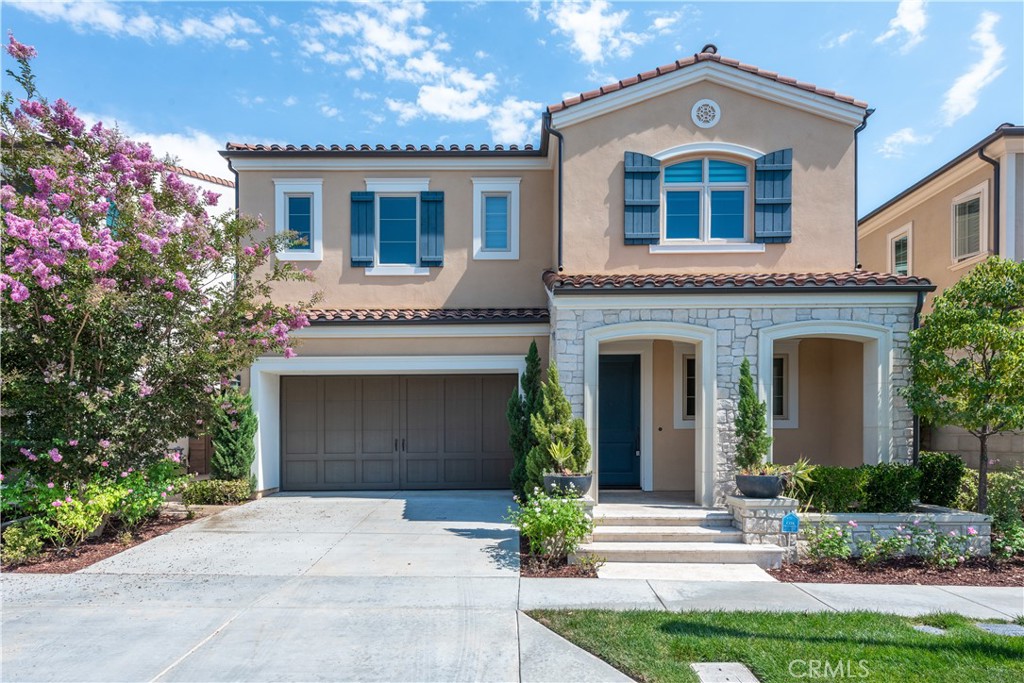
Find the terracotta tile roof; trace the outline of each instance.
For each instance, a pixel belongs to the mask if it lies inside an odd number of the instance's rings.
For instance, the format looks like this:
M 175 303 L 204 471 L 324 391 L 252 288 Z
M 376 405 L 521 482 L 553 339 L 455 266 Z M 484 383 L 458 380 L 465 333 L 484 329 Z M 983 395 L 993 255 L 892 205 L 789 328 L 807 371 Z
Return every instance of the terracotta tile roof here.
M 523 323 L 546 322 L 550 319 L 547 308 L 474 308 L 472 309 L 314 309 L 306 312 L 311 324 L 404 323 Z
M 499 144 L 494 145 L 482 144 L 478 145 L 468 144 L 461 146 L 457 144 L 431 146 L 426 144 L 418 145 L 408 144 L 404 145 L 394 144 L 388 145 L 378 144 L 374 145 L 364 144 L 359 145 L 349 144 L 341 145 L 337 144 L 327 145 L 319 144 L 313 145 L 305 144 L 299 145 L 259 144 L 227 142 L 226 151 L 295 153 L 304 152 L 367 154 L 421 154 L 458 153 L 521 154 L 525 152 L 536 153 L 540 152 L 531 143 L 521 146 L 514 144 L 506 146 Z
M 184 167 L 176 166 L 168 166 L 167 168 L 179 175 L 215 184 L 234 189 L 236 184 L 233 181 L 192 170 Z
M 727 291 L 740 289 L 757 291 L 790 290 L 850 289 L 856 288 L 921 290 L 931 291 L 936 288 L 927 279 L 911 276 L 903 276 L 865 271 L 830 273 L 720 274 L 583 274 L 569 275 L 546 271 L 543 277 L 546 287 L 556 293 L 580 291 L 594 292 L 611 290 L 630 291 L 673 291 L 677 290 L 700 291 Z
M 553 113 L 561 111 L 570 107 L 648 80 L 691 66 L 700 62 L 713 61 L 770 80 L 828 97 L 847 104 L 862 108 L 867 108 L 867 103 L 845 95 L 840 94 L 830 89 L 823 88 L 747 64 L 716 54 L 702 52 L 661 67 L 618 81 L 564 100 L 547 108 L 548 112 Z

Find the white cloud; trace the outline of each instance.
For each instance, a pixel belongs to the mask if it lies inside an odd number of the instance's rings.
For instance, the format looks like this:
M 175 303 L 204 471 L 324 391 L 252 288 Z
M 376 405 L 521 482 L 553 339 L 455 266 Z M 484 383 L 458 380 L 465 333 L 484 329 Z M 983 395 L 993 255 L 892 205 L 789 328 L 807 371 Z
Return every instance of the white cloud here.
M 624 29 L 629 14 L 628 10 L 612 11 L 610 3 L 605 0 L 590 0 L 589 5 L 579 0 L 556 0 L 546 14 L 546 18 L 555 26 L 553 33 L 560 33 L 568 38 L 573 49 L 582 61 L 589 63 L 603 63 L 606 56 L 627 57 L 632 53 L 633 46 L 641 43 L 644 36 Z
M 929 144 L 932 140 L 932 136 L 927 134 L 917 134 L 912 127 L 907 127 L 896 131 L 885 138 L 882 143 L 878 146 L 877 151 L 887 158 L 900 158 L 904 155 L 905 148 L 909 146 Z
M 477 50 L 474 54 L 474 57 L 479 60 L 484 59 L 490 56 L 486 51 L 481 50 Z
M 976 107 L 982 89 L 996 79 L 1006 68 L 1002 66 L 1005 50 L 993 31 L 1000 19 L 999 15 L 989 11 L 983 11 L 971 37 L 974 44 L 974 50 L 980 53 L 980 57 L 964 74 L 959 77 L 947 91 L 941 109 L 947 126 L 972 112 Z
M 398 114 L 399 122 L 404 123 L 417 118 L 431 116 L 446 121 L 466 122 L 479 120 L 488 116 L 493 109 L 482 97 L 496 86 L 496 77 L 490 73 L 479 76 L 461 67 L 447 75 L 441 82 L 420 86 L 415 103 L 391 98 L 385 99 L 388 109 Z
M 850 30 L 837 35 L 829 34 L 823 41 L 821 45 L 822 49 L 833 49 L 839 47 L 843 47 L 852 37 L 859 32 L 856 30 Z
M 900 49 L 901 54 L 907 54 L 911 49 L 924 40 L 924 33 L 927 23 L 927 17 L 924 0 L 901 0 L 897 8 L 896 16 L 890 20 L 887 30 L 875 38 L 874 42 L 878 44 L 883 43 L 894 37 L 903 37 L 904 41 Z
M 247 49 L 250 44 L 241 35 L 260 35 L 263 31 L 256 21 L 230 10 L 223 10 L 216 14 L 189 15 L 178 23 L 152 14 L 141 8 L 132 8 L 126 5 L 105 0 L 49 0 L 42 2 L 27 0 L 9 0 L 9 5 L 50 22 L 64 21 L 79 33 L 97 32 L 117 37 L 126 35 L 147 40 L 159 38 L 174 44 L 190 39 L 213 43 L 222 43 L 232 49 Z
M 283 100 L 282 105 L 286 107 L 290 107 L 294 106 L 298 103 L 298 99 L 294 96 L 289 96 Z
M 357 87 L 353 92 L 353 96 L 360 100 L 372 100 L 377 98 L 376 94 L 363 90 Z
M 494 142 L 500 144 L 517 144 L 522 145 L 533 140 L 539 133 L 540 120 L 539 113 L 542 106 L 540 103 L 508 97 L 501 102 L 500 106 L 496 107 L 491 117 L 487 122 Z
M 647 30 L 648 33 L 656 35 L 665 35 L 676 34 L 681 31 L 686 20 L 700 16 L 700 11 L 687 5 L 680 9 L 666 12 L 647 12 L 648 16 L 652 17 L 651 23 Z
M 265 98 L 261 96 L 257 96 L 251 97 L 244 93 L 237 95 L 234 97 L 240 104 L 246 107 L 252 107 L 261 105 L 265 102 Z
M 533 0 L 526 6 L 525 10 L 528 16 L 534 21 L 538 21 L 541 14 L 541 4 L 539 0 Z

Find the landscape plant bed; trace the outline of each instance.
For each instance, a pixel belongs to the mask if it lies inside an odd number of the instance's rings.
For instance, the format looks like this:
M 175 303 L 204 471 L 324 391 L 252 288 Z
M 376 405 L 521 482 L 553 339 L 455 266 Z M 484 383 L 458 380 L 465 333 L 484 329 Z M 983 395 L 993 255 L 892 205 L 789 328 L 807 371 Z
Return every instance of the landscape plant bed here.
M 75 572 L 153 538 L 160 536 L 200 518 L 199 514 L 192 519 L 162 515 L 154 519 L 142 523 L 133 533 L 131 542 L 126 544 L 121 542 L 116 531 L 107 531 L 95 539 L 88 540 L 73 550 L 65 550 L 54 548 L 47 548 L 42 556 L 36 560 L 20 565 L 4 565 L 1 571 L 12 573 L 37 573 L 66 574 Z
M 529 547 L 529 540 L 520 535 L 520 573 L 522 577 L 535 578 L 597 578 L 597 569 L 592 565 L 573 565 L 564 560 L 556 562 L 548 562 L 537 556 L 530 554 Z
M 958 567 L 946 569 L 934 567 L 916 558 L 899 558 L 868 566 L 853 560 L 837 560 L 823 563 L 805 562 L 786 564 L 782 568 L 767 570 L 773 577 L 783 582 L 800 583 L 900 584 L 909 585 L 1005 586 L 1016 587 L 1024 586 L 1024 558 L 998 560 L 988 557 L 971 558 Z
M 867 612 L 832 613 L 718 612 L 652 612 L 648 611 L 542 610 L 528 612 L 532 618 L 638 681 L 698 682 L 689 665 L 694 662 L 739 662 L 745 664 L 762 683 L 802 680 L 824 680 L 823 665 L 828 662 L 833 673 L 826 680 L 905 681 L 920 683 L 1010 682 L 1024 680 L 1024 638 L 990 634 L 973 625 L 976 620 L 950 614 L 914 618 Z M 945 628 L 944 635 L 934 635 L 914 630 L 919 623 Z

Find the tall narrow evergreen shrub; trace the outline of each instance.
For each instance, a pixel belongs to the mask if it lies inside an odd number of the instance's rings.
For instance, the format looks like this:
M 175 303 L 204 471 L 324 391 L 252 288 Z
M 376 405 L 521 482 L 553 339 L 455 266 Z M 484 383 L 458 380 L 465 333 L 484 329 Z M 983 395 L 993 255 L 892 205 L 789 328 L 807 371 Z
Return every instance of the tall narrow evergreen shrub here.
M 736 443 L 736 465 L 741 471 L 753 473 L 764 463 L 773 439 L 767 435 L 767 402 L 759 401 L 754 387 L 749 360 L 744 358 L 741 365 L 740 372 L 739 399 L 735 421 Z
M 520 381 L 521 390 L 515 389 L 509 400 L 506 415 L 509 427 L 509 444 L 515 457 L 510 477 L 512 490 L 517 497 L 524 500 L 527 490 L 527 476 L 526 461 L 527 455 L 535 444 L 530 427 L 530 417 L 539 410 L 541 403 L 541 361 L 535 341 L 532 341 L 526 359 L 526 367 Z
M 573 417 L 571 406 L 560 385 L 557 365 L 552 360 L 548 369 L 548 380 L 543 383 L 540 409 L 530 419 L 532 437 L 534 443 L 526 458 L 527 492 L 543 485 L 543 474 L 555 472 L 561 469 L 550 453 L 549 448 L 550 444 L 555 443 L 571 445 L 577 462 L 589 464 L 591 459 L 591 450 L 584 421 L 580 418 Z
M 226 480 L 251 479 L 251 471 L 255 456 L 255 444 L 254 440 L 257 428 L 257 418 L 252 408 L 251 397 L 234 388 L 230 388 L 214 399 L 214 414 L 211 433 L 213 448 L 210 460 L 210 467 L 213 478 Z

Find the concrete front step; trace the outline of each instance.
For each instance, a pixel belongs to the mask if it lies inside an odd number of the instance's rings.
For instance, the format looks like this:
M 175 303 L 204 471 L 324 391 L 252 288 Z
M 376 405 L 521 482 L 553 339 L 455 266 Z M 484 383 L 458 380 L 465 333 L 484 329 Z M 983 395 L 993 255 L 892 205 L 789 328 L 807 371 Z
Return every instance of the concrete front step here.
M 616 509 L 604 510 L 599 506 L 593 510 L 593 518 L 596 526 L 615 526 L 619 527 L 652 526 L 715 526 L 732 527 L 733 518 L 730 513 L 710 510 L 690 509 L 666 509 L 650 508 L 634 511 L 625 511 Z
M 580 545 L 577 555 L 588 555 L 603 559 L 608 562 L 645 562 L 664 563 L 668 562 L 691 563 L 753 563 L 763 568 L 772 568 L 781 566 L 783 551 L 781 547 L 771 544 L 718 543 L 708 542 L 595 542 Z
M 616 526 L 600 525 L 595 527 L 592 536 L 593 542 L 690 542 L 735 543 L 742 541 L 742 532 L 729 526 L 686 525 L 658 526 L 649 525 L 633 526 Z

